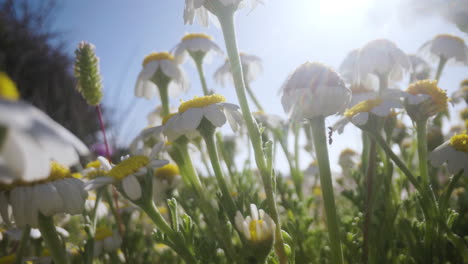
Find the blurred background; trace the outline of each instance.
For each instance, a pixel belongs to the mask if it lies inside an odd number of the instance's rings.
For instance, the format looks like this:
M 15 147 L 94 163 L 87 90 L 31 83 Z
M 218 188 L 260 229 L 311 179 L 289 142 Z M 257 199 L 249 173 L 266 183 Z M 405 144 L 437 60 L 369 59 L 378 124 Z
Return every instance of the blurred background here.
M 214 37 L 220 47 L 224 49 L 223 37 L 215 22 L 206 28 L 195 25 L 184 25 L 183 18 L 184 0 L 148 0 L 130 1 L 126 0 L 78 1 L 52 0 L 45 1 L 23 0 L 0 0 L 0 70 L 6 71 L 17 84 L 24 100 L 30 101 L 89 144 L 101 141 L 94 108 L 88 107 L 74 88 L 73 65 L 74 51 L 80 41 L 85 40 L 94 44 L 99 57 L 104 86 L 104 114 L 114 148 L 125 146 L 147 125 L 146 117 L 159 103 L 159 99 L 147 100 L 133 96 L 134 85 L 144 56 L 153 51 L 169 51 L 178 43 L 185 33 L 204 32 Z M 467 34 L 459 29 L 467 30 L 468 4 L 463 8 L 452 8 L 455 2 L 468 1 L 429 0 L 270 0 L 252 10 L 245 8 L 237 14 L 238 43 L 240 50 L 262 57 L 264 66 L 263 74 L 251 85 L 266 111 L 286 118 L 281 105 L 278 90 L 288 75 L 298 66 L 306 61 L 320 61 L 337 69 L 349 51 L 361 47 L 371 40 L 378 38 L 388 38 L 409 54 L 416 53 L 421 45 L 441 33 L 454 34 L 467 40 Z M 355 129 L 348 125 L 345 135 L 334 135 L 334 141 L 330 148 L 332 163 L 336 167 L 339 151 L 346 147 L 360 150 L 358 135 Z M 456 90 L 463 79 L 468 77 L 467 66 L 448 65 L 440 81 L 440 87 L 447 90 L 449 95 Z M 213 57 L 210 64 L 205 66 L 209 88 L 226 96 L 229 102 L 238 103 L 233 87 L 220 87 L 213 82 L 212 73 L 226 60 L 221 57 Z M 180 99 L 187 100 L 202 94 L 195 66 L 188 60 L 183 66 L 191 83 L 190 91 L 171 101 L 172 106 L 177 107 Z M 405 89 L 409 80 L 404 80 L 398 87 Z M 327 125 L 332 125 L 337 118 L 327 118 Z M 437 62 L 430 62 L 435 69 Z

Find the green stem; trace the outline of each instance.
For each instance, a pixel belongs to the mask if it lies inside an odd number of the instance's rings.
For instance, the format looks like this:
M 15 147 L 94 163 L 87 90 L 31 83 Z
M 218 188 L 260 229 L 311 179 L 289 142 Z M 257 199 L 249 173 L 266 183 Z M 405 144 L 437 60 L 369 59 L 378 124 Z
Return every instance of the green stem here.
M 323 199 L 325 208 L 327 225 L 329 236 L 331 250 L 332 264 L 339 264 L 343 263 L 343 258 L 338 225 L 338 219 L 335 204 L 333 187 L 328 154 L 327 143 L 327 138 L 325 128 L 325 121 L 323 115 L 310 119 L 310 121 L 318 164 L 319 168 Z
M 286 145 L 285 138 L 282 137 L 280 133 L 276 132 L 275 131 L 275 136 L 281 147 L 282 148 L 288 162 L 290 170 L 290 173 L 295 186 L 295 189 L 297 194 L 300 199 L 302 198 L 302 187 L 301 180 L 302 182 L 301 176 L 299 170 L 295 168 L 294 160 L 288 150 Z
M 369 236 L 371 228 L 372 208 L 373 182 L 376 169 L 376 165 L 377 159 L 376 160 L 377 153 L 376 142 L 372 139 L 370 143 L 370 146 L 368 160 L 368 164 L 366 174 L 366 184 L 367 190 L 366 194 L 364 218 L 363 237 L 363 252 L 362 259 L 363 263 L 368 263 L 369 256 Z
M 451 195 L 458 181 L 461 177 L 462 174 L 463 176 L 463 171 L 461 171 L 453 176 L 452 176 L 446 191 L 441 199 L 440 204 L 441 212 L 445 214 Z
M 441 76 L 444 68 L 447 62 L 447 59 L 442 56 L 439 57 L 439 62 L 435 78 L 436 81 L 439 82 Z
M 230 233 L 225 223 L 221 224 L 218 219 L 217 214 L 211 204 L 206 197 L 205 193 L 202 188 L 202 185 L 189 155 L 186 140 L 182 141 L 178 139 L 174 145 L 177 148 L 182 159 L 182 163 L 179 165 L 182 172 L 186 174 L 185 178 L 186 177 L 190 182 L 194 189 L 196 194 L 199 198 L 200 206 L 202 211 L 205 216 L 205 220 L 210 226 L 214 226 L 216 230 L 222 230 L 219 232 L 214 232 L 214 235 L 218 237 L 219 242 L 222 246 L 226 253 L 227 258 L 232 261 L 235 259 L 235 254 L 230 236 Z
M 165 234 L 167 235 L 169 239 L 173 242 L 176 247 L 177 248 L 173 248 L 184 260 L 187 263 L 197 263 L 196 259 L 185 245 L 183 238 L 175 232 L 165 220 L 156 207 L 154 202 L 150 199 L 144 201 L 140 206 L 150 218 L 157 227 L 159 229 Z
M 419 164 L 419 170 L 422 183 L 423 186 L 427 186 L 430 184 L 428 172 L 427 143 L 427 120 L 416 121 L 417 137 L 418 152 Z
M 208 90 L 204 74 L 203 64 L 202 59 L 195 59 L 194 57 L 194 59 L 199 76 L 201 83 L 204 95 L 206 96 L 210 94 L 209 90 Z
M 161 116 L 164 117 L 170 114 L 169 106 L 168 89 L 168 84 L 165 85 L 159 88 L 160 95 L 162 107 Z
M 235 223 L 234 219 L 236 211 L 237 211 L 236 206 L 232 198 L 224 177 L 220 164 L 216 147 L 214 138 L 214 134 L 211 132 L 206 132 L 200 131 L 205 141 L 212 166 L 214 173 L 223 195 L 223 200 L 225 201 L 228 211 L 229 217 L 232 223 Z
M 421 192 L 420 187 L 420 185 L 416 178 L 411 171 L 405 164 L 393 151 L 388 145 L 381 135 L 379 134 L 370 134 L 373 138 L 385 152 L 394 162 L 406 176 L 408 179 L 413 185 L 417 189 Z
M 234 20 L 234 10 L 228 10 L 227 7 L 224 11 L 217 14 L 223 33 L 234 82 L 236 92 L 254 151 L 257 166 L 261 173 L 271 215 L 276 224 L 276 235 L 275 248 L 281 264 L 287 263 L 287 257 L 285 251 L 281 230 L 281 226 L 277 209 L 272 182 L 272 171 L 267 171 L 265 156 L 263 151 L 261 135 L 257 125 L 251 113 L 248 103 L 245 91 L 245 85 L 240 60 L 235 31 Z
M 25 252 L 26 248 L 27 243 L 28 245 L 28 239 L 29 241 L 31 227 L 28 225 L 26 225 L 23 229 L 19 246 L 15 254 L 15 264 L 22 264 L 23 262 L 23 256 Z
M 245 83 L 245 86 L 248 94 L 251 99 L 252 100 L 259 111 L 264 111 L 264 110 L 260 103 L 251 89 L 250 85 L 247 83 Z
M 50 251 L 53 259 L 55 263 L 65 264 L 69 263 L 63 242 L 60 239 L 56 231 L 55 225 L 54 225 L 52 216 L 45 216 L 38 212 L 38 217 L 39 229 L 41 233 L 46 245 Z

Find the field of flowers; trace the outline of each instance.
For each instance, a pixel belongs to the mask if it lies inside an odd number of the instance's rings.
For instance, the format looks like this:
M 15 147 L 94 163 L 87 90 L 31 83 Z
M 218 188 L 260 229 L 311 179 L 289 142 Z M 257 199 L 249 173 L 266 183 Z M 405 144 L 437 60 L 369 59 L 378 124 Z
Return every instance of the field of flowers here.
M 262 58 L 238 51 L 234 14 L 241 7 L 254 8 L 262 0 L 185 0 L 184 20 L 186 24 L 199 23 L 206 26 L 216 20 L 224 37 L 222 45 L 203 33 L 186 33 L 170 52 L 154 52 L 145 57 L 134 88 L 135 97 L 157 98 L 161 105 L 148 116 L 148 124 L 119 155 L 110 151 L 101 106 L 103 93 L 99 62 L 93 45 L 85 41 L 76 47 L 74 71 L 78 90 L 89 105 L 95 107 L 102 134 L 104 156 L 94 156 L 83 142 L 32 104 L 22 100 L 16 85 L 5 72 L 0 73 L 0 263 L 334 263 L 468 263 L 468 80 L 455 80 L 461 84 L 455 93 L 449 94 L 438 83 L 452 64 L 468 65 L 468 48 L 463 38 L 447 34 L 436 35 L 421 46 L 418 54 L 408 55 L 389 39 L 371 40 L 360 49 L 352 50 L 337 70 L 318 62 L 305 62 L 293 70 L 281 86 L 279 95 L 288 120 L 269 113 L 250 84 L 262 71 Z M 339 157 L 340 174 L 332 173 L 328 151 L 335 138 L 343 136 L 346 125 L 359 128 L 362 144 L 361 150 L 344 149 Z M 215 72 L 214 79 L 221 86 L 233 83 L 239 103 L 227 102 L 225 97 L 208 88 L 204 68 L 207 56 L 227 56 L 225 63 Z M 191 60 L 199 73 L 199 80 L 192 80 L 192 87 L 198 87 L 200 96 L 181 103 L 175 110 L 170 107 L 168 99 L 188 90 L 188 80 L 181 65 Z M 276 155 L 279 151 L 286 156 L 288 173 L 281 175 Z M 339 120 L 327 128 L 325 119 L 337 115 Z M 310 164 L 306 170 L 301 170 L 299 162 Z M 225 133 L 226 122 L 233 132 Z

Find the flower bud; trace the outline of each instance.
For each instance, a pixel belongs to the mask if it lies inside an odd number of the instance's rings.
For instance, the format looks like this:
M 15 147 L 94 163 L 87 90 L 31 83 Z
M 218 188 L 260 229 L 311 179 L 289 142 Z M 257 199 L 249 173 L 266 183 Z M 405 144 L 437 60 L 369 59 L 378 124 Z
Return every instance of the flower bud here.
M 93 105 L 94 106 L 100 104 L 103 96 L 101 78 L 99 70 L 99 60 L 94 51 L 94 45 L 86 42 L 80 42 L 79 46 L 75 51 L 75 61 L 74 70 L 75 76 L 78 81 L 77 85 L 77 89 L 82 95 L 89 105 Z

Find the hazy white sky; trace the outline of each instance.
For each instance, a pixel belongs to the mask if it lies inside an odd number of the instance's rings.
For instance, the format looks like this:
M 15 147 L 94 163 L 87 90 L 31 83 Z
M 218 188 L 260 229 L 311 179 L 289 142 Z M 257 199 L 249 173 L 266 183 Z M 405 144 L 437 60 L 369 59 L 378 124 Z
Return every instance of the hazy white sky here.
M 308 60 L 322 62 L 336 68 L 351 49 L 359 48 L 369 41 L 378 38 L 387 38 L 393 41 L 407 53 L 415 53 L 422 44 L 437 34 L 450 33 L 467 39 L 467 35 L 461 32 L 453 25 L 432 12 L 425 10 L 414 11 L 396 0 L 269 0 L 265 5 L 261 5 L 251 12 L 244 10 L 237 15 L 238 42 L 241 50 L 261 57 L 264 62 L 264 72 L 252 86 L 267 111 L 285 117 L 277 91 L 287 76 L 298 66 Z M 204 32 L 213 36 L 223 50 L 224 44 L 220 29 L 212 25 L 208 28 L 184 25 L 182 16 L 184 0 L 145 0 L 133 1 L 123 0 L 83 1 L 63 1 L 54 28 L 66 32 L 64 36 L 68 44 L 68 51 L 72 54 L 79 41 L 84 40 L 95 43 L 97 54 L 100 58 L 105 90 L 104 104 L 109 111 L 107 116 L 122 125 L 119 142 L 129 142 L 146 123 L 146 115 L 160 102 L 156 99 L 149 101 L 133 97 L 133 88 L 144 56 L 153 51 L 166 51 L 172 49 L 186 32 Z M 332 163 L 336 165 L 336 157 L 345 146 L 359 150 L 359 137 L 355 130 L 349 127 L 343 135 L 334 137 L 334 144 L 330 147 Z M 468 67 L 448 66 L 439 85 L 451 93 L 457 89 L 461 80 L 467 77 Z M 212 80 L 213 71 L 224 62 L 224 58 L 213 58 L 212 63 L 206 66 L 206 70 L 209 87 L 226 96 L 230 102 L 237 103 L 235 92 L 232 87 L 223 88 L 216 86 Z M 202 93 L 197 74 L 193 64 L 187 62 L 183 67 L 191 80 L 191 89 L 189 93 L 171 101 L 174 106 L 178 106 L 180 98 L 186 100 Z M 301 165 L 306 166 L 311 160 L 304 160 Z M 334 119 L 330 117 L 327 122 L 330 126 Z M 404 4 L 409 1 L 401 0 Z

